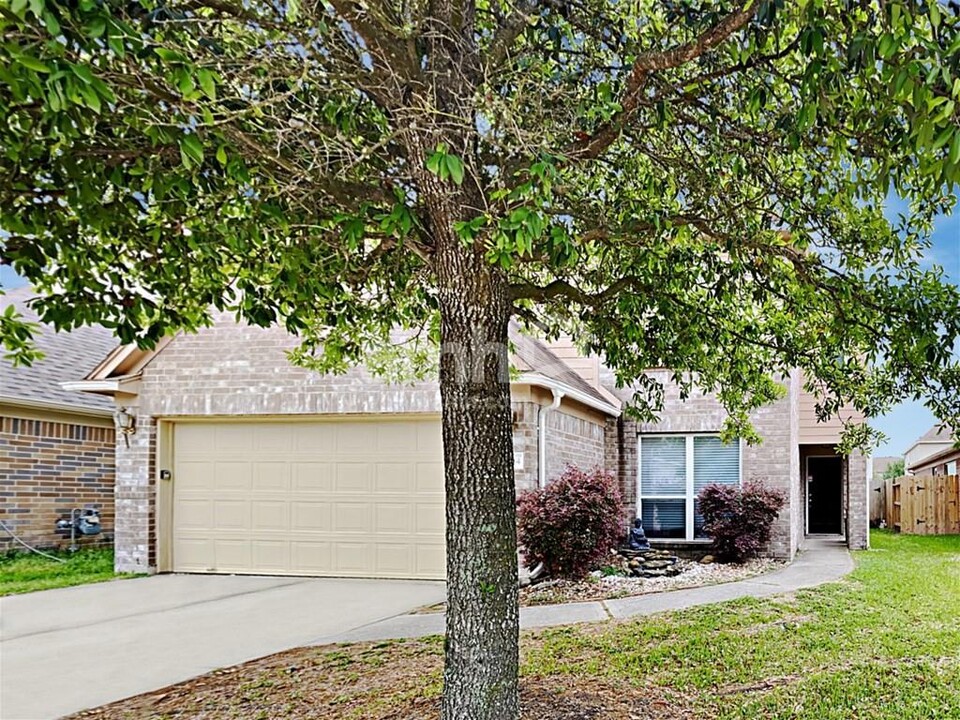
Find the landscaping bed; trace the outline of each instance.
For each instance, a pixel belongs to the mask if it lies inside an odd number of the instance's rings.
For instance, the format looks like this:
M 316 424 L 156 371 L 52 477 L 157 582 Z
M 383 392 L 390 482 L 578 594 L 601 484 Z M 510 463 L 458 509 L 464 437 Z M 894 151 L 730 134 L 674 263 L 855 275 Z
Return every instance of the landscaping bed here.
M 62 551 L 50 553 L 64 561 L 58 561 L 32 553 L 16 552 L 0 556 L 0 596 L 9 595 L 111 580 L 120 577 L 114 571 L 113 547 L 84 548 L 73 553 Z
M 874 533 L 875 550 L 857 554 L 858 568 L 848 580 L 782 597 L 740 600 L 635 620 L 555 628 L 523 634 L 521 663 L 523 716 L 529 720 L 631 720 L 664 719 L 745 720 L 749 718 L 805 720 L 923 720 L 960 717 L 960 537 L 916 537 Z M 441 638 L 302 648 L 210 674 L 194 680 L 73 716 L 115 720 L 153 719 L 231 720 L 322 718 L 326 720 L 438 719 L 443 645 Z
M 677 572 L 654 577 L 645 577 L 596 571 L 587 578 L 579 581 L 561 579 L 549 580 L 522 588 L 520 592 L 521 605 L 527 606 L 577 602 L 598 601 L 666 591 L 698 587 L 741 580 L 784 567 L 784 562 L 761 558 L 750 560 L 743 564 L 703 563 L 680 558 L 670 567 Z

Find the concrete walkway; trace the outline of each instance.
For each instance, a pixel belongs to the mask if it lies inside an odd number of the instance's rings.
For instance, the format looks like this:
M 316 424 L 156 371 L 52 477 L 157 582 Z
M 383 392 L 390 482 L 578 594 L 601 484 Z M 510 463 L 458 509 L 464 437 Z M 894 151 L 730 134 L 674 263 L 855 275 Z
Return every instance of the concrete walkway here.
M 637 617 L 749 597 L 760 598 L 797 591 L 841 579 L 853 570 L 855 564 L 841 539 L 807 538 L 803 549 L 791 564 L 782 569 L 740 581 L 702 587 L 656 593 L 603 601 L 527 607 L 521 608 L 520 623 L 524 629 Z M 409 638 L 444 633 L 444 617 L 442 613 L 402 615 L 321 639 L 320 643 Z

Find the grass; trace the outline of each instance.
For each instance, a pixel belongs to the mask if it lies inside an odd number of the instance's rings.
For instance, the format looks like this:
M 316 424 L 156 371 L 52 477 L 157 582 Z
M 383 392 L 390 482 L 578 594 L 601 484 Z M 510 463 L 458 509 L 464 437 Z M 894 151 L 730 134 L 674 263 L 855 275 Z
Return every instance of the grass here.
M 61 563 L 32 553 L 17 553 L 0 556 L 0 596 L 25 593 L 56 588 L 106 581 L 119 577 L 130 577 L 126 575 L 120 576 L 113 572 L 113 548 L 86 548 L 73 553 L 65 552 L 51 553 L 66 561 Z
M 778 598 L 742 600 L 636 620 L 550 629 L 523 634 L 521 694 L 525 718 L 618 720 L 631 719 L 788 720 L 922 720 L 960 717 L 960 537 L 914 537 L 875 532 L 871 550 L 856 554 L 857 570 L 844 581 Z M 102 708 L 93 715 L 111 718 L 202 718 L 206 720 L 320 717 L 330 720 L 439 717 L 443 640 L 433 639 L 305 648 L 280 654 Z

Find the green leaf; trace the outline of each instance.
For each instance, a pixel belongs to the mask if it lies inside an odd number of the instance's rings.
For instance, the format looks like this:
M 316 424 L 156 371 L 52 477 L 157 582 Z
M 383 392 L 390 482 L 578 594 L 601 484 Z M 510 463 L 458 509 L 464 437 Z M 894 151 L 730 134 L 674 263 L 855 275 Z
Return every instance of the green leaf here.
M 444 154 L 438 151 L 436 151 L 427 159 L 426 164 L 427 169 L 432 173 L 439 176 L 441 172 L 441 166 L 444 161 Z
M 951 143 L 948 157 L 950 164 L 955 165 L 960 164 L 960 131 L 954 130 L 952 141 Z
M 216 159 L 221 165 L 226 166 L 228 161 L 226 150 L 224 145 L 219 145 L 216 151 Z
M 459 157 L 449 154 L 445 156 L 445 163 L 450 176 L 456 185 L 461 185 L 464 178 L 464 167 L 462 162 Z
M 300 11 L 300 0 L 286 0 L 285 17 L 288 22 L 296 22 L 299 17 Z
M 27 55 L 15 55 L 14 57 L 19 64 L 26 68 L 36 72 L 45 73 L 51 72 L 51 68 L 45 63 L 37 58 Z
M 104 18 L 100 17 L 95 17 L 87 26 L 87 32 L 92 37 L 97 38 L 103 35 L 106 29 L 106 22 Z
M 216 100 L 216 84 L 213 73 L 203 67 L 197 71 L 197 80 L 204 94 L 212 100 Z
M 180 142 L 181 158 L 186 157 L 194 164 L 198 166 L 202 164 L 204 157 L 202 143 L 196 134 L 188 134 L 181 137 Z M 184 161 L 184 165 L 190 169 L 190 163 Z

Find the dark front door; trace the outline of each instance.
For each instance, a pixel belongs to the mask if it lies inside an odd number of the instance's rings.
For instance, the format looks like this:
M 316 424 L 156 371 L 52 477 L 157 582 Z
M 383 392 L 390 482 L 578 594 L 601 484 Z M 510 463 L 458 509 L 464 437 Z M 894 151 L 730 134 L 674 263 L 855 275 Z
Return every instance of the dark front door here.
M 842 457 L 808 457 L 807 462 L 808 532 L 812 534 L 840 534 L 842 530 Z

